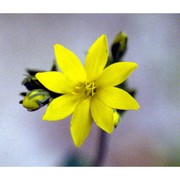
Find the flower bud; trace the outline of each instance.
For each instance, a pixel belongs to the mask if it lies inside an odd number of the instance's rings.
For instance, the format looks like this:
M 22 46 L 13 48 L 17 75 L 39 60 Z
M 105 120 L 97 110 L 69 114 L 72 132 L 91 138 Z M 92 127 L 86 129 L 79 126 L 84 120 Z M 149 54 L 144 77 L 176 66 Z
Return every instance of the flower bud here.
M 126 34 L 124 32 L 120 32 L 115 38 L 111 47 L 111 51 L 112 55 L 114 61 L 116 62 L 120 61 L 120 60 L 125 53 L 127 48 L 127 42 L 128 38 Z
M 23 85 L 30 91 L 34 90 L 35 89 L 39 89 L 43 87 L 35 77 L 36 76 L 28 76 L 23 79 L 22 84 Z
M 117 126 L 120 120 L 120 116 L 118 112 L 115 110 L 114 109 L 113 117 L 114 127 L 118 127 Z
M 40 108 L 48 103 L 49 103 L 50 98 L 50 94 L 46 91 L 42 89 L 37 89 L 30 91 L 25 97 L 22 102 L 23 106 L 29 111 L 34 111 Z

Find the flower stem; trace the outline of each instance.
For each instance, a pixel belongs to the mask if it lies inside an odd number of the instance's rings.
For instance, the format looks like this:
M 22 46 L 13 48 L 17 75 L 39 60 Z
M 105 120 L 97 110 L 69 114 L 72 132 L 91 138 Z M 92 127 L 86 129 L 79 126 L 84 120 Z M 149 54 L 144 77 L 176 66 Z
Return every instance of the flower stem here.
M 97 154 L 95 159 L 94 166 L 101 166 L 103 162 L 107 149 L 107 143 L 108 145 L 107 140 L 108 137 L 107 136 L 108 134 L 102 130 L 100 129 L 99 137 L 99 141 L 97 149 Z

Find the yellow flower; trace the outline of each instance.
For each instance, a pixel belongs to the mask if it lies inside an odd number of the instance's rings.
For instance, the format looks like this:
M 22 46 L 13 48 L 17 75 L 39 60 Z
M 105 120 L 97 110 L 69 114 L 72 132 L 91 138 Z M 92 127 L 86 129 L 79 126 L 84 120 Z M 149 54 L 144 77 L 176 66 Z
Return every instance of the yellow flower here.
M 115 63 L 105 68 L 108 58 L 108 47 L 106 35 L 101 35 L 89 49 L 84 67 L 76 55 L 68 49 L 59 44 L 55 44 L 54 49 L 57 63 L 62 72 L 41 72 L 36 74 L 36 78 L 48 89 L 52 91 L 60 94 L 60 96 L 52 100 L 48 106 L 42 120 L 47 120 L 52 121 L 61 120 L 72 114 L 70 129 L 74 143 L 78 148 L 84 142 L 90 132 L 93 120 L 96 125 L 108 133 L 112 133 L 114 129 L 114 109 L 129 110 L 135 110 L 139 109 L 139 105 L 136 100 L 125 91 L 113 86 L 115 86 L 125 81 L 132 72 L 137 66 L 137 64 L 133 62 L 121 62 Z

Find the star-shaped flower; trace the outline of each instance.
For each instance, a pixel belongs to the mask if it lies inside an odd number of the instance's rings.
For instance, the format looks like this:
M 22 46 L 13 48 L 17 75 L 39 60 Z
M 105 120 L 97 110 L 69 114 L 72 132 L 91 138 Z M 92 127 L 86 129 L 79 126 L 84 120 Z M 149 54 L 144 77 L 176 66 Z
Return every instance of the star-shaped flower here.
M 56 93 L 60 93 L 60 96 L 52 100 L 48 106 L 42 120 L 56 121 L 64 119 L 72 114 L 70 129 L 74 143 L 78 148 L 84 142 L 90 132 L 93 121 L 101 129 L 108 133 L 112 133 L 114 129 L 114 124 L 113 117 L 114 109 L 127 110 L 136 110 L 140 107 L 136 100 L 125 91 L 119 88 L 115 87 L 126 80 L 128 77 L 137 66 L 137 64 L 133 62 L 117 62 L 105 68 L 108 58 L 108 47 L 106 35 L 101 35 L 89 49 L 84 66 L 76 55 L 68 49 L 59 44 L 55 44 L 54 49 L 57 63 L 62 72 L 53 71 L 49 72 L 41 72 L 36 74 L 36 78 L 48 89 Z

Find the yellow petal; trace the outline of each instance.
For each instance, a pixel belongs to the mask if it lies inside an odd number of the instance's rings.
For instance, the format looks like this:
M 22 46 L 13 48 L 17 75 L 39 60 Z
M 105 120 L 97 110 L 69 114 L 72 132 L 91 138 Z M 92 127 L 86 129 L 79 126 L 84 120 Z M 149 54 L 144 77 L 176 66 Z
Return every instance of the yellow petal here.
M 90 98 L 89 98 L 85 100 L 84 101 L 79 103 L 76 107 L 72 116 L 71 124 L 70 131 L 71 129 L 71 134 L 75 145 L 77 146 L 75 147 L 80 147 L 83 143 L 89 134 L 91 129 L 92 121 L 90 114 Z
M 106 35 L 101 35 L 94 43 L 90 48 L 87 55 L 85 63 L 85 68 L 87 75 L 88 81 L 90 82 L 95 80 L 102 72 L 107 62 L 108 58 L 108 47 Z
M 107 105 L 113 108 L 123 110 L 138 110 L 140 107 L 138 103 L 130 94 L 123 90 L 115 87 L 109 87 L 107 88 L 100 88 L 96 93 L 96 94 L 102 102 L 103 102 Z
M 43 120 L 55 121 L 64 119 L 65 118 L 72 114 L 78 102 L 78 96 L 77 96 L 70 94 L 66 94 L 61 96 L 57 98 L 56 98 L 49 104 L 43 117 Z
M 121 83 L 126 80 L 131 73 L 137 68 L 137 64 L 133 62 L 117 62 L 119 63 L 115 63 L 109 66 L 105 69 L 104 70 L 100 77 L 97 79 L 96 84 L 97 87 L 102 86 L 115 86 Z
M 112 132 L 114 128 L 113 113 L 113 109 L 107 106 L 96 97 L 93 97 L 92 101 L 91 102 L 91 112 L 93 119 L 97 126 L 98 126 L 102 129 L 108 133 L 112 133 Z
M 64 74 L 70 79 L 75 82 L 85 82 L 86 80 L 86 76 L 84 68 L 79 59 L 75 54 L 68 49 L 59 44 L 55 44 L 54 47 L 56 60 L 59 67 Z
M 52 71 L 50 72 L 42 72 L 38 73 L 35 75 L 38 80 L 42 84 L 48 89 L 51 91 L 58 93 L 64 94 L 65 93 L 71 92 L 73 89 L 73 84 L 67 79 L 65 75 L 59 72 Z

